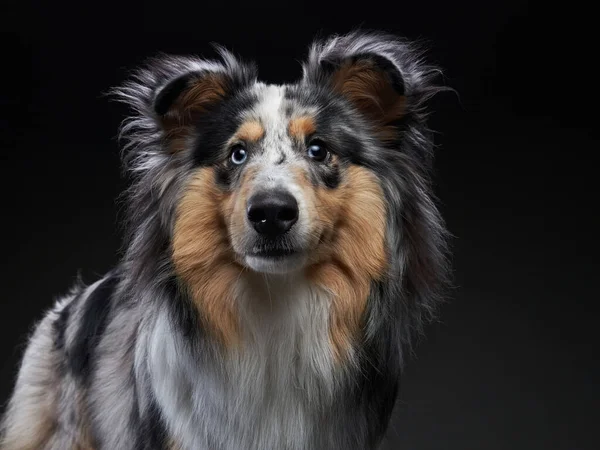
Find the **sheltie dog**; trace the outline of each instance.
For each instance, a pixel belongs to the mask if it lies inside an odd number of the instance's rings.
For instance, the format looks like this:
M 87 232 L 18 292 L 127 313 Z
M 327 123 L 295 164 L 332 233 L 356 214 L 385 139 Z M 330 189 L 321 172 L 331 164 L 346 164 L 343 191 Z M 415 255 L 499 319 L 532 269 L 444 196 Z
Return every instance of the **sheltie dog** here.
M 88 287 L 79 283 L 47 313 L 32 333 L 3 422 L 1 446 L 2 450 L 75 449 L 115 450 L 140 449 L 224 450 L 377 449 L 385 432 L 397 394 L 400 371 L 414 341 L 439 304 L 448 274 L 447 233 L 433 196 L 431 176 L 433 143 L 426 121 L 428 99 L 443 88 L 434 82 L 440 71 L 424 63 L 413 44 L 385 33 L 357 31 L 313 43 L 296 84 L 276 85 L 258 82 L 256 67 L 218 46 L 218 60 L 162 55 L 151 60 L 113 93 L 133 111 L 122 127 L 124 163 L 132 178 L 128 198 L 126 252 L 116 268 Z

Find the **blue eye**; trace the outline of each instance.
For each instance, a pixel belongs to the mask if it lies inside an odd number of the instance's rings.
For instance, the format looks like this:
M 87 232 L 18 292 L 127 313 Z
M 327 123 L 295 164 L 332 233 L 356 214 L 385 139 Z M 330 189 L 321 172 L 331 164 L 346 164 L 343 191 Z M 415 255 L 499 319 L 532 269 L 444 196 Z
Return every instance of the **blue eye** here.
M 241 145 L 235 145 L 231 153 L 231 161 L 236 165 L 240 165 L 244 163 L 246 161 L 247 157 L 247 152 L 245 148 Z
M 307 153 L 310 158 L 316 161 L 321 162 L 325 161 L 329 155 L 328 151 L 322 143 L 317 142 L 313 142 L 308 145 L 307 149 Z

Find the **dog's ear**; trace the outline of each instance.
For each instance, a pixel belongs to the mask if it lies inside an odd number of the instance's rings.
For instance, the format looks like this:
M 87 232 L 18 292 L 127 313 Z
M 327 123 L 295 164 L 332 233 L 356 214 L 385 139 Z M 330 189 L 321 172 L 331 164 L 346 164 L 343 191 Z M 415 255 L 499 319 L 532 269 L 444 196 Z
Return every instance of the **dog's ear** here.
M 204 110 L 225 97 L 226 93 L 226 76 L 224 73 L 205 71 L 185 73 L 170 81 L 163 87 L 157 91 L 153 104 L 154 111 L 160 118 L 164 119 L 169 117 L 178 118 L 183 122 L 188 121 L 191 115 L 200 112 Z
M 398 127 L 406 116 L 410 114 L 422 99 L 428 88 L 429 68 L 421 65 L 412 47 L 406 42 L 394 36 L 370 32 L 356 32 L 343 36 L 336 36 L 324 41 L 314 43 L 310 49 L 308 60 L 303 66 L 304 74 L 304 82 L 326 86 L 349 101 L 367 120 L 371 121 L 379 138 L 383 140 L 393 140 L 397 137 Z
M 156 92 L 152 106 L 157 119 L 167 138 L 172 139 L 189 134 L 191 128 L 205 114 L 233 93 L 234 87 L 228 75 L 223 71 L 205 71 L 188 72 L 168 81 L 165 85 Z
M 167 149 L 172 152 L 182 148 L 199 120 L 222 102 L 255 81 L 257 76 L 255 64 L 242 62 L 222 48 L 218 48 L 221 59 L 217 61 L 163 55 L 152 59 L 132 77 L 132 79 L 114 91 L 118 99 L 128 104 L 134 111 L 129 122 L 122 127 L 122 133 L 132 141 L 144 141 L 139 143 L 148 145 L 150 138 L 159 136 Z
M 404 94 L 404 83 L 399 72 L 388 59 L 376 54 L 365 53 L 347 57 L 341 60 L 323 59 L 320 64 L 323 77 L 334 91 L 348 99 L 364 116 L 373 121 L 377 125 L 378 131 L 384 134 L 386 127 L 402 119 L 406 111 L 406 98 Z

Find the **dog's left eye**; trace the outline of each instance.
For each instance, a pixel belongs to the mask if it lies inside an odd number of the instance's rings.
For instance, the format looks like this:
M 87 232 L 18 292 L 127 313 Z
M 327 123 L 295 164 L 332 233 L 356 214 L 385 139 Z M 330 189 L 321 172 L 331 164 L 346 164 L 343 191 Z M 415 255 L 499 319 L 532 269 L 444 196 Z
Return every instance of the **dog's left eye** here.
M 238 145 L 234 146 L 231 152 L 231 154 L 230 158 L 233 164 L 238 165 L 239 165 L 243 164 L 246 160 L 248 155 L 246 150 L 243 146 L 238 144 Z
M 328 151 L 322 143 L 318 142 L 311 142 L 307 148 L 307 153 L 310 158 L 316 161 L 321 162 L 325 161 L 329 155 Z

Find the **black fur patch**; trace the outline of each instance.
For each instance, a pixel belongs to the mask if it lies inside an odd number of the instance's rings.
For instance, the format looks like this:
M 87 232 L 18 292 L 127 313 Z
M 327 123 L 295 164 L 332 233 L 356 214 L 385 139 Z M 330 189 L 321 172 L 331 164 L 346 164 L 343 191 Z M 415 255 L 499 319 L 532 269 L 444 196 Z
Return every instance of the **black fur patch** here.
M 361 372 L 364 376 L 354 394 L 355 399 L 361 410 L 366 412 L 366 419 L 368 431 L 368 438 L 371 446 L 377 445 L 387 428 L 397 397 L 401 372 L 401 350 L 399 346 L 400 340 L 397 334 L 395 321 L 396 313 L 390 310 L 386 311 L 375 311 L 382 306 L 381 298 L 386 298 L 385 287 L 382 283 L 375 283 L 372 287 L 372 296 L 365 323 L 369 321 L 368 317 L 372 315 L 379 321 L 383 320 L 377 334 L 363 344 L 362 351 Z M 379 306 L 373 306 L 374 302 L 379 302 Z M 391 309 L 395 306 L 387 306 Z
M 226 161 L 228 155 L 228 151 L 225 147 L 226 142 L 230 139 L 242 123 L 241 111 L 242 112 L 250 108 L 257 100 L 256 96 L 247 91 L 243 91 L 210 107 L 206 114 L 201 117 L 196 124 L 197 136 L 194 154 L 194 163 L 199 166 L 207 166 Z M 224 181 L 228 181 L 228 177 L 221 177 Z M 225 169 L 235 171 L 235 168 L 229 168 Z
M 202 73 L 196 72 L 191 72 L 174 79 L 158 92 L 154 101 L 154 111 L 159 115 L 165 115 L 169 110 L 172 105 L 185 89 L 190 85 L 192 80 L 200 77 Z
M 341 177 L 340 170 L 338 165 L 333 165 L 324 170 L 322 177 L 322 179 L 326 187 L 333 189 L 338 187 L 340 182 Z
M 231 185 L 232 181 L 234 178 L 234 174 L 232 170 L 228 167 L 224 165 L 220 165 L 215 168 L 215 183 L 219 186 L 226 188 Z
M 202 329 L 198 315 L 197 309 L 192 304 L 189 296 L 181 294 L 187 290 L 175 276 L 171 276 L 163 283 L 164 297 L 169 303 L 169 309 L 171 313 L 171 318 L 186 338 L 189 338 L 189 343 L 193 344 L 195 339 L 201 335 Z
M 112 296 L 119 281 L 117 274 L 113 272 L 106 277 L 89 295 L 84 301 L 82 316 L 72 344 L 67 350 L 68 367 L 75 376 L 87 382 L 90 371 L 91 361 L 96 348 L 105 330 L 112 305 Z
M 135 450 L 167 450 L 169 436 L 159 408 L 153 397 L 149 405 L 144 414 L 144 416 L 140 418 L 139 429 Z
M 338 163 L 327 164 L 313 163 L 310 167 L 309 173 L 311 182 L 315 187 L 318 186 L 323 185 L 330 189 L 334 189 L 338 187 L 342 178 L 342 172 Z

